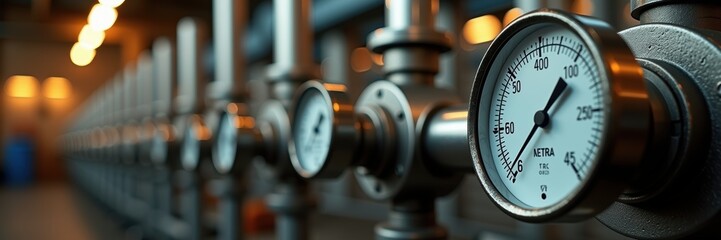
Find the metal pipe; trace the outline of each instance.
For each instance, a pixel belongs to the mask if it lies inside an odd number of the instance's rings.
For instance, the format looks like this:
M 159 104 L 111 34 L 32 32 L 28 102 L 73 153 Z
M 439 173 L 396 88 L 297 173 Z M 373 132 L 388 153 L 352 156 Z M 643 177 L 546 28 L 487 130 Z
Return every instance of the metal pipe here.
M 240 229 L 242 219 L 240 210 L 241 204 L 241 196 L 238 185 L 234 176 L 226 175 L 215 181 L 214 182 L 215 191 L 220 200 L 218 205 L 219 219 L 217 228 L 218 230 L 218 240 L 233 240 L 241 238 L 240 233 L 241 233 Z
M 124 69 L 123 74 L 123 90 L 124 94 L 123 99 L 124 100 L 123 109 L 124 112 L 123 117 L 126 122 L 133 120 L 136 116 L 135 105 L 136 107 L 136 97 L 134 93 L 136 93 L 135 84 L 135 69 L 131 65 L 127 65 Z
M 433 114 L 427 123 L 428 128 L 424 131 L 424 135 L 422 141 L 426 156 L 431 160 L 430 164 L 439 166 L 450 171 L 456 171 L 473 172 L 474 170 L 470 154 L 470 150 L 468 145 L 467 128 L 468 105 L 461 105 L 444 108 Z
M 173 53 L 173 46 L 169 39 L 164 37 L 158 39 L 154 42 L 152 51 L 153 53 L 153 60 L 155 85 L 154 104 L 154 113 L 155 117 L 167 117 L 171 114 L 171 110 L 174 85 L 174 75 L 173 77 L 175 63 Z
M 247 8 L 249 5 L 247 1 L 235 0 L 213 0 L 213 36 L 215 64 L 215 80 L 212 86 L 211 99 L 218 99 L 241 98 L 245 96 L 245 86 L 244 81 L 245 67 L 243 49 L 241 44 L 244 39 L 244 35 L 247 21 Z
M 435 21 L 439 5 L 438 0 L 395 0 L 390 2 L 390 5 L 386 12 L 386 28 L 381 31 L 375 31 L 369 40 L 369 44 L 374 52 L 383 53 L 384 61 L 384 69 L 387 79 L 399 85 L 422 85 L 433 86 L 435 77 L 438 72 L 440 53 L 449 50 L 451 45 L 449 36 L 435 29 Z
M 272 89 L 272 97 L 282 101 L 287 105 L 292 97 L 296 87 L 301 82 L 314 76 L 314 67 L 312 55 L 313 37 L 310 24 L 311 0 L 274 0 L 274 18 L 275 22 L 274 35 L 274 63 L 270 68 L 267 80 L 270 81 Z
M 178 92 L 176 99 L 176 111 L 180 114 L 186 114 L 202 112 L 205 107 L 205 82 L 202 59 L 204 49 L 207 37 L 207 31 L 197 19 L 189 18 L 184 18 L 179 21 L 177 28 L 177 62 Z
M 294 76 L 294 73 L 309 73 L 313 66 L 312 51 L 313 38 L 310 28 L 311 0 L 274 0 L 274 18 L 276 23 L 274 32 L 275 36 L 274 43 L 274 71 L 284 75 L 289 75 Z
M 202 203 L 201 198 L 202 190 L 200 180 L 197 174 L 189 171 L 179 171 L 177 174 L 179 183 L 178 183 L 181 193 L 180 205 L 181 205 L 181 217 L 186 225 L 186 233 L 184 236 L 191 240 L 197 240 L 202 239 L 202 213 L 201 209 Z
M 692 1 L 670 0 L 631 0 L 631 15 L 636 19 L 640 20 L 641 24 L 650 23 L 668 23 L 693 28 L 721 31 L 721 4 L 715 1 Z
M 153 111 L 152 102 L 153 104 L 154 81 L 152 81 L 153 73 L 153 64 L 150 52 L 144 51 L 140 55 L 136 63 L 137 64 L 136 71 L 135 85 L 137 94 L 136 97 L 136 110 L 138 114 L 135 118 L 140 119 L 152 116 Z
M 386 13 L 386 27 L 393 29 L 407 29 L 412 27 L 433 28 L 435 24 L 435 17 L 438 10 L 438 0 L 391 0 Z

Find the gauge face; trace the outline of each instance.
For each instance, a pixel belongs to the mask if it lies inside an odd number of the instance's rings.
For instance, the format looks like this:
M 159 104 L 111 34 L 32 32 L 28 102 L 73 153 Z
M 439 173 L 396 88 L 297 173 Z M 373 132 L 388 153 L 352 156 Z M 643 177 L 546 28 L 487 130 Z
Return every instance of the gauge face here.
M 546 208 L 568 199 L 584 184 L 589 176 L 589 169 L 595 166 L 604 128 L 605 111 L 604 104 L 607 94 L 599 73 L 599 68 L 584 42 L 575 33 L 564 27 L 552 24 L 546 24 L 539 27 L 527 28 L 514 35 L 499 52 L 491 68 L 496 69 L 495 74 L 489 74 L 483 90 L 490 98 L 487 111 L 480 111 L 478 118 L 487 118 L 486 125 L 478 127 L 480 137 L 486 137 L 492 159 L 483 159 L 488 175 L 496 175 L 494 184 L 500 193 L 514 204 L 527 208 Z
M 236 155 L 237 147 L 237 129 L 235 125 L 235 117 L 231 114 L 225 114 L 220 118 L 218 138 L 216 145 L 216 154 L 213 155 L 215 159 L 216 168 L 222 172 L 226 172 L 230 170 L 233 166 Z
M 332 138 L 333 119 L 331 106 L 323 94 L 318 89 L 310 88 L 300 97 L 295 113 L 293 125 L 293 136 L 295 148 L 295 155 L 301 168 L 306 172 L 313 173 L 320 171 L 326 160 L 329 152 Z

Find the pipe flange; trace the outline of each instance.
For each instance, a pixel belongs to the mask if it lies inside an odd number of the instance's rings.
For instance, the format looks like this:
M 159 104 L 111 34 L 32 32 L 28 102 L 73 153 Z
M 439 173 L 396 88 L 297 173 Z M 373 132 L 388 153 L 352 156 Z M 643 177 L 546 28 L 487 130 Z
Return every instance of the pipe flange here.
M 288 112 L 284 105 L 278 101 L 272 100 L 265 103 L 261 106 L 256 118 L 256 127 L 260 134 L 262 142 L 258 143 L 260 150 L 263 161 L 257 161 L 256 165 L 262 178 L 279 179 L 290 177 L 298 177 L 294 169 L 289 158 L 288 149 L 288 139 L 290 139 L 290 122 Z
M 701 116 L 693 116 L 691 120 L 694 128 L 706 133 L 690 141 L 708 144 L 689 144 L 688 152 L 699 154 L 697 165 L 685 174 L 678 177 L 675 184 L 681 184 L 670 192 L 654 197 L 652 201 L 631 204 L 616 202 L 596 217 L 604 224 L 615 231 L 634 238 L 677 238 L 695 234 L 700 235 L 721 234 L 716 226 L 721 222 L 721 199 L 717 193 L 721 192 L 721 126 L 721 98 L 718 94 L 717 86 L 721 81 L 721 47 L 718 40 L 690 29 L 668 24 L 644 24 L 620 32 L 621 37 L 627 42 L 637 58 L 649 59 L 670 64 L 685 72 L 691 80 L 690 82 L 677 82 L 677 88 L 685 92 L 679 102 L 700 110 L 689 109 L 689 113 Z M 686 94 L 688 88 L 697 88 L 700 94 Z M 707 111 L 708 117 L 703 116 L 703 111 Z
M 382 53 L 388 49 L 398 47 L 412 47 L 433 48 L 440 52 L 445 52 L 450 50 L 452 45 L 452 39 L 451 35 L 445 32 L 439 32 L 432 28 L 428 28 L 413 26 L 403 29 L 382 28 L 375 31 L 368 37 L 368 45 L 371 50 L 376 53 Z
M 355 175 L 359 184 L 366 194 L 372 198 L 382 200 L 398 197 L 433 197 L 445 195 L 454 189 L 459 183 L 462 178 L 462 174 L 454 174 L 448 175 L 434 171 L 423 159 L 421 145 L 417 140 L 422 136 L 428 114 L 438 107 L 459 103 L 453 94 L 444 90 L 422 86 L 415 86 L 402 88 L 388 81 L 379 81 L 370 85 L 363 91 L 356 104 L 356 114 L 363 114 L 362 109 L 379 109 L 387 113 L 389 118 L 386 124 L 391 124 L 395 135 L 395 143 L 389 145 L 395 147 L 392 151 L 391 161 L 385 164 L 385 170 L 375 171 L 369 171 L 361 167 L 356 168 Z M 387 174 L 368 174 L 368 172 L 379 172 Z

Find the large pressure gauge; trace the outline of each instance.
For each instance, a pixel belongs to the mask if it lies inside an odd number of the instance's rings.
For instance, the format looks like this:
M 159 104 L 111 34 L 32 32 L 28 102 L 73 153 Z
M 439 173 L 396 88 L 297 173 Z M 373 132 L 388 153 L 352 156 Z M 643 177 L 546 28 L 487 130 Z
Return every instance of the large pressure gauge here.
M 523 16 L 507 27 L 491 45 L 482 62 L 473 86 L 469 116 L 469 134 L 476 171 L 485 189 L 497 205 L 508 214 L 522 220 L 535 222 L 551 220 L 567 221 L 593 216 L 614 201 L 624 188 L 623 182 L 631 177 L 632 170 L 639 164 L 644 150 L 649 112 L 647 94 L 641 70 L 627 46 L 608 25 L 596 20 L 549 11 L 540 11 Z

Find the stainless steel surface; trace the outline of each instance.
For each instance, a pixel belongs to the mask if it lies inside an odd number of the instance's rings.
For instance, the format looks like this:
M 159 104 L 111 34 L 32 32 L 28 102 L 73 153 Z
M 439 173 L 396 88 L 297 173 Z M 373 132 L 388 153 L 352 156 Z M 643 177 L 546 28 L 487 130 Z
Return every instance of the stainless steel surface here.
M 694 118 L 683 117 L 685 124 L 690 124 L 680 132 L 686 134 L 686 141 L 694 141 L 698 143 L 683 151 L 698 154 L 697 157 L 689 157 L 686 168 L 678 173 L 674 182 L 664 192 L 647 202 L 632 204 L 617 202 L 597 218 L 612 229 L 630 237 L 641 238 L 660 238 L 718 236 L 718 214 L 721 208 L 715 192 L 720 191 L 718 173 L 721 169 L 718 163 L 721 153 L 717 150 L 720 143 L 718 128 L 719 100 L 716 86 L 721 80 L 717 71 L 721 62 L 721 48 L 712 31 L 701 31 L 675 25 L 661 24 L 645 24 L 622 31 L 620 35 L 628 42 L 636 57 L 672 64 L 686 74 L 693 81 L 683 81 L 683 77 L 674 77 L 673 81 L 679 81 L 670 86 L 684 98 L 676 98 L 684 106 L 680 109 L 688 108 L 688 116 L 702 115 Z M 708 138 L 704 140 L 704 134 L 698 134 L 688 131 L 697 126 L 704 130 Z M 708 117 L 703 117 L 703 111 L 708 111 Z M 701 94 L 694 92 L 695 87 Z M 663 203 L 662 207 L 658 207 L 658 203 Z
M 206 29 L 200 20 L 192 18 L 184 18 L 179 21 L 177 28 L 177 65 L 178 93 L 175 102 L 176 111 L 180 114 L 186 114 L 202 112 L 205 107 L 205 84 L 206 80 L 204 66 L 202 62 L 203 54 L 203 50 L 205 47 L 207 35 Z
M 154 108 L 153 106 L 154 111 L 153 115 L 156 117 L 170 117 L 173 103 L 173 94 L 175 91 L 176 84 L 175 61 L 175 49 L 173 43 L 167 38 L 163 37 L 155 40 L 153 44 L 152 54 L 153 60 L 154 74 L 153 78 L 156 86 L 153 96 Z
M 310 27 L 311 4 L 310 0 L 274 0 L 273 4 L 275 25 L 274 30 L 274 61 L 272 69 L 271 76 L 284 77 L 307 76 L 312 76 L 313 63 L 311 49 L 313 37 Z
M 456 106 L 444 108 L 432 113 L 426 124 L 427 128 L 421 137 L 423 153 L 429 165 L 437 165 L 443 170 L 451 172 L 462 172 L 473 173 L 474 171 L 472 159 L 470 155 L 470 150 L 467 143 L 468 139 L 467 123 L 468 109 L 468 105 L 460 105 Z
M 668 23 L 698 29 L 708 29 L 717 31 L 721 31 L 721 4 L 714 1 L 691 1 L 669 0 L 631 0 L 632 16 L 641 21 L 642 24 L 651 23 Z
M 440 53 L 450 50 L 450 36 L 435 29 L 435 22 L 438 5 L 438 0 L 398 0 L 391 1 L 387 11 L 386 28 L 377 30 L 369 36 L 368 45 L 375 53 L 383 53 L 384 63 L 384 74 L 388 80 L 400 85 L 434 85 L 434 77 L 438 70 Z
M 214 76 L 210 98 L 215 99 L 241 98 L 246 94 L 245 81 L 247 75 L 245 70 L 244 51 L 241 44 L 245 39 L 246 24 L 248 17 L 248 1 L 244 0 L 213 0 L 213 39 L 215 63 Z

